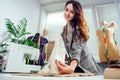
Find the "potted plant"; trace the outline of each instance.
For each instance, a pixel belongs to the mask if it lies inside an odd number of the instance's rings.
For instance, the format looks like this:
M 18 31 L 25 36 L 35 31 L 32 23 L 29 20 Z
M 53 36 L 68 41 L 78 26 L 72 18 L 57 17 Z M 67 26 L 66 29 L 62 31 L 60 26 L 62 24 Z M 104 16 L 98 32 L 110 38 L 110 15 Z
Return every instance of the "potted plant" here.
M 28 34 L 30 34 L 30 32 L 26 32 L 27 21 L 26 18 L 21 18 L 23 19 L 19 20 L 19 22 L 15 27 L 14 23 L 9 19 L 7 18 L 5 19 L 6 21 L 5 22 L 7 30 L 10 34 L 10 36 L 11 42 L 12 42 L 25 45 L 35 47 L 33 48 L 37 48 L 37 44 L 30 40 L 24 37 Z

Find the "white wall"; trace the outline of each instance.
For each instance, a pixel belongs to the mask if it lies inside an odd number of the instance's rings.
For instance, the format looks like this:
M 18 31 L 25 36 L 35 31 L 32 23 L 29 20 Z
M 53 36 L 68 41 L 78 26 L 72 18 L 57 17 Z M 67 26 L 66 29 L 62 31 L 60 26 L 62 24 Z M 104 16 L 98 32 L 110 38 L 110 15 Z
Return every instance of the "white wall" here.
M 18 23 L 18 19 L 19 21 L 20 19 L 25 17 L 27 20 L 27 31 L 31 32 L 33 34 L 37 32 L 38 32 L 39 23 L 40 13 L 40 4 L 39 0 L 0 0 L 0 32 L 7 30 L 4 28 L 6 28 L 5 25 L 5 18 L 9 18 L 12 22 L 17 23 Z
M 89 29 L 89 37 L 90 35 L 88 42 L 87 43 L 88 49 L 89 47 L 89 52 L 93 55 L 95 56 L 93 56 L 97 62 L 99 62 L 98 49 L 98 44 L 97 37 L 96 33 L 97 27 L 94 21 L 94 17 L 92 9 L 92 7 L 88 7 L 90 8 L 85 8 L 83 9 L 85 18 L 87 22 Z
M 43 35 L 43 31 L 46 27 L 47 18 L 47 14 L 44 8 L 45 7 L 41 7 L 41 11 L 40 22 L 39 20 L 40 24 L 39 31 L 41 35 Z
M 61 11 L 57 12 L 49 13 L 47 17 L 47 21 L 46 28 L 48 31 L 48 35 L 47 36 L 48 40 L 55 40 L 56 38 L 61 32 L 63 28 L 66 24 L 66 22 L 63 15 L 63 11 Z

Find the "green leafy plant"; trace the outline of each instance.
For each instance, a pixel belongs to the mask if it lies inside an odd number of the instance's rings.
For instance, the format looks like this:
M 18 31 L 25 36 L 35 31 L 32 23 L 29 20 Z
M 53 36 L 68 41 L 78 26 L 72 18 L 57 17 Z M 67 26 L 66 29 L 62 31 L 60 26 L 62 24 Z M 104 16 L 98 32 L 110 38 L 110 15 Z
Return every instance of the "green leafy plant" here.
M 0 46 L 0 54 L 3 54 L 7 52 L 7 48 L 6 50 L 7 44 L 6 43 L 2 43 L 1 41 Z
M 30 32 L 26 32 L 27 21 L 26 18 L 24 18 L 18 21 L 20 22 L 18 23 L 16 27 L 14 24 L 10 19 L 6 18 L 5 25 L 6 23 L 7 30 L 10 34 L 11 41 L 15 43 L 22 44 L 29 46 L 31 46 L 35 48 L 37 48 L 37 44 L 32 41 L 25 38 L 26 35 L 29 34 L 30 34 Z
M 6 23 L 5 21 L 7 29 L 10 34 L 11 39 L 15 41 L 15 40 L 19 40 L 20 39 L 24 36 L 31 33 L 27 32 L 26 33 L 26 28 L 27 22 L 26 18 L 24 18 L 21 20 L 19 22 L 16 27 L 12 21 L 11 23 L 11 20 L 7 18 L 6 19 Z

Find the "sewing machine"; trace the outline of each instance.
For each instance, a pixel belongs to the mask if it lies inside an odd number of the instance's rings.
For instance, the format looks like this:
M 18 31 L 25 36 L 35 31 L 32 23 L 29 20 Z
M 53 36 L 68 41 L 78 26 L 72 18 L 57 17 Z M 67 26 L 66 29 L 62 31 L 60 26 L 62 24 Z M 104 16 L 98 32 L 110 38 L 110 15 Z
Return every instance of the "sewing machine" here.
M 9 50 L 7 54 L 5 56 L 5 60 L 2 65 L 2 72 L 21 72 L 30 73 L 32 71 L 38 71 L 42 68 L 41 67 L 40 65 L 36 65 L 34 62 L 38 60 L 39 56 L 39 49 L 38 49 L 31 47 L 26 46 L 21 44 L 9 43 Z M 27 55 L 28 57 L 28 58 L 26 57 Z M 31 62 L 32 60 L 32 64 Z

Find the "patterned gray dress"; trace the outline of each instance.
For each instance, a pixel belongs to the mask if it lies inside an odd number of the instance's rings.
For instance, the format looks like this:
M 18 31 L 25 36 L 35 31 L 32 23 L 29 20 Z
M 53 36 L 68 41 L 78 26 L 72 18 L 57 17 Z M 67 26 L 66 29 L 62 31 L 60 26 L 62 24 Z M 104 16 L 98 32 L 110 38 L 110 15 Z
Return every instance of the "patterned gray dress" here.
M 90 55 L 90 53 L 87 46 L 85 42 L 78 41 L 74 41 L 72 42 L 72 35 L 73 30 L 72 27 L 69 29 L 68 33 L 68 37 L 63 36 L 66 35 L 66 28 L 65 26 L 62 34 L 62 37 L 65 44 L 66 49 L 69 54 L 71 58 L 70 62 L 71 61 L 75 59 L 78 61 L 78 66 L 85 72 L 97 73 L 100 74 L 101 72 L 101 70 L 97 63 L 95 61 L 92 55 L 91 53 Z M 72 45 L 71 47 L 71 41 L 72 43 Z

